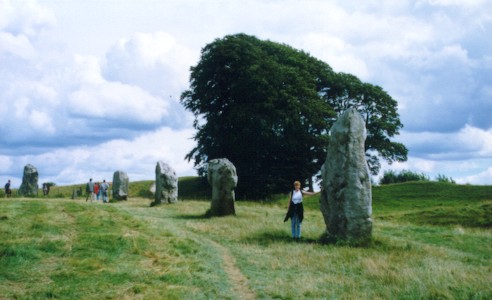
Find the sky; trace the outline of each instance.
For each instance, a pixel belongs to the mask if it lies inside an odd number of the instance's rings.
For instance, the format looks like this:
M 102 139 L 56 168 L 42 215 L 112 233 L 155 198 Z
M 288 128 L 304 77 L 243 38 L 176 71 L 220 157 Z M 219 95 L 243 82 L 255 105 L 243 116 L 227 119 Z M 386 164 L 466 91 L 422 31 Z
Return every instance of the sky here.
M 365 82 L 380 86 L 397 101 L 400 119 L 404 126 L 394 140 L 403 143 L 409 150 L 408 161 L 389 165 L 384 162 L 379 177 L 387 170 L 423 173 L 432 179 L 441 174 L 462 184 L 492 185 L 492 1 L 488 0 L 338 0 L 162 0 L 25 0 L 0 0 L 0 180 L 3 184 L 10 178 L 14 188 L 21 184 L 24 165 L 33 164 L 39 172 L 39 182 L 53 182 L 59 185 L 82 183 L 90 179 L 111 181 L 114 172 L 120 170 L 127 173 L 131 181 L 154 179 L 157 161 L 163 161 L 171 166 L 180 177 L 197 175 L 192 162 L 183 158 L 195 146 L 192 114 L 184 109 L 179 100 L 181 93 L 189 87 L 189 69 L 198 63 L 201 49 L 206 45 L 229 34 L 243 33 L 291 46 L 326 62 L 337 72 L 351 73 Z

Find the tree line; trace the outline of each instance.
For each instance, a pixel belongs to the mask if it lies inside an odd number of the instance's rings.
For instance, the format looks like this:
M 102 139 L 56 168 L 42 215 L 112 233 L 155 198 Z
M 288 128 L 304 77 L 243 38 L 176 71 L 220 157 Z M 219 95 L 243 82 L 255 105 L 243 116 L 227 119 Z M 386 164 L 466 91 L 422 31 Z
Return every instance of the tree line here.
M 383 175 L 378 183 L 382 185 L 407 182 L 418 181 L 423 181 L 427 182 L 432 180 L 428 176 L 423 173 L 419 173 L 406 170 L 402 170 L 398 172 L 392 170 L 388 170 L 383 173 Z M 442 174 L 438 174 L 435 179 L 436 182 L 456 184 L 455 180 L 451 177 L 446 177 L 448 176 Z

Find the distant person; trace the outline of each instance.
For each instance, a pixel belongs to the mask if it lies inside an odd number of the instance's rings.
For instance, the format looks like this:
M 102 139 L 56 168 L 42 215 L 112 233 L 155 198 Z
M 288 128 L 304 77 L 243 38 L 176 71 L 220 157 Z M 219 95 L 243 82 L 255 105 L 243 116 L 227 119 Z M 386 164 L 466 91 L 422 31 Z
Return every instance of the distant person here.
M 109 202 L 108 197 L 109 184 L 104 180 L 100 187 L 102 195 L 102 199 L 104 203 L 105 203 Z
M 94 199 L 94 184 L 92 180 L 92 178 L 91 177 L 89 181 L 86 185 L 86 194 L 87 192 L 86 203 L 90 197 L 91 203 Z
M 5 185 L 4 187 L 5 189 L 5 198 L 10 197 L 12 192 L 10 186 L 11 188 L 11 183 L 10 178 Z
M 99 182 L 96 182 L 94 185 L 94 193 L 96 197 L 96 200 L 99 201 L 100 193 L 100 186 Z
M 43 183 L 43 195 L 46 196 L 49 194 L 50 186 L 49 184 L 45 183 Z
M 294 190 L 290 194 L 289 199 L 288 210 L 284 220 L 285 223 L 290 217 L 291 221 L 291 225 L 292 237 L 296 240 L 301 240 L 301 226 L 302 224 L 304 211 L 303 206 L 303 195 L 314 195 L 320 192 L 309 192 L 301 190 L 301 183 L 298 181 L 294 181 Z

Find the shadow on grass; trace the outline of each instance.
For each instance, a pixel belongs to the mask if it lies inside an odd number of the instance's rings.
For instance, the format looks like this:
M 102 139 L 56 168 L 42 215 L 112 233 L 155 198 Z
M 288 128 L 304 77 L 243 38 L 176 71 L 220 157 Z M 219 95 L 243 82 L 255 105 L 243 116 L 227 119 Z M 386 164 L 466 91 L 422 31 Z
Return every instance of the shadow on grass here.
M 319 240 L 310 238 L 306 238 L 304 237 L 300 239 L 296 239 L 292 238 L 289 234 L 282 230 L 275 230 L 273 231 L 267 231 L 269 232 L 262 231 L 258 232 L 247 238 L 245 240 L 250 243 L 254 243 L 266 246 L 273 244 L 280 243 L 288 243 L 309 244 L 319 244 L 320 242 Z
M 405 251 L 412 250 L 413 247 L 408 242 L 400 243 L 393 243 L 387 240 L 379 238 L 375 238 L 362 242 L 346 241 L 331 239 L 324 234 L 323 234 L 318 238 L 303 237 L 300 239 L 295 239 L 290 236 L 290 234 L 282 230 L 275 230 L 273 231 L 260 231 L 251 235 L 245 239 L 246 242 L 260 244 L 258 245 L 268 246 L 274 244 L 283 243 L 287 244 L 291 243 L 302 244 L 312 244 L 329 246 L 358 248 L 375 249 L 391 251 Z
M 411 242 L 413 241 L 396 240 L 394 241 L 383 237 L 378 237 L 374 236 L 365 240 L 353 241 L 355 240 L 344 240 L 332 238 L 328 237 L 326 234 L 322 234 L 316 242 L 323 245 L 329 245 L 337 247 L 345 247 L 365 249 L 371 249 L 381 251 L 397 252 L 400 253 L 403 251 L 415 251 L 421 248 Z
M 214 218 L 231 217 L 231 216 L 235 217 L 235 215 L 213 215 L 210 209 L 208 209 L 205 213 L 197 215 L 178 215 L 174 218 L 179 219 L 186 219 L 193 220 L 208 219 Z
M 185 220 L 199 220 L 210 219 L 211 217 L 207 212 L 206 213 L 195 215 L 187 214 L 177 215 L 172 218 L 178 219 Z

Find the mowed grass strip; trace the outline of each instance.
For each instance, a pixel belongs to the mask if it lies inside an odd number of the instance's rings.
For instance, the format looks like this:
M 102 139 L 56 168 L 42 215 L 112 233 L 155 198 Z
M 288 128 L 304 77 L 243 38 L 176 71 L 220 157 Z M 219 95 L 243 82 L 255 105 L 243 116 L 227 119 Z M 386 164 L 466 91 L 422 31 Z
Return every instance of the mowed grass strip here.
M 160 299 L 207 298 L 228 292 L 228 285 L 222 285 L 224 274 L 217 270 L 213 255 L 208 249 L 185 237 L 178 236 L 164 226 L 154 229 L 122 210 L 109 205 L 93 204 L 80 201 L 54 199 L 46 200 L 18 199 L 0 203 L 0 299 L 31 299 L 58 298 L 63 299 L 146 298 Z M 203 260 L 212 263 L 202 264 Z

